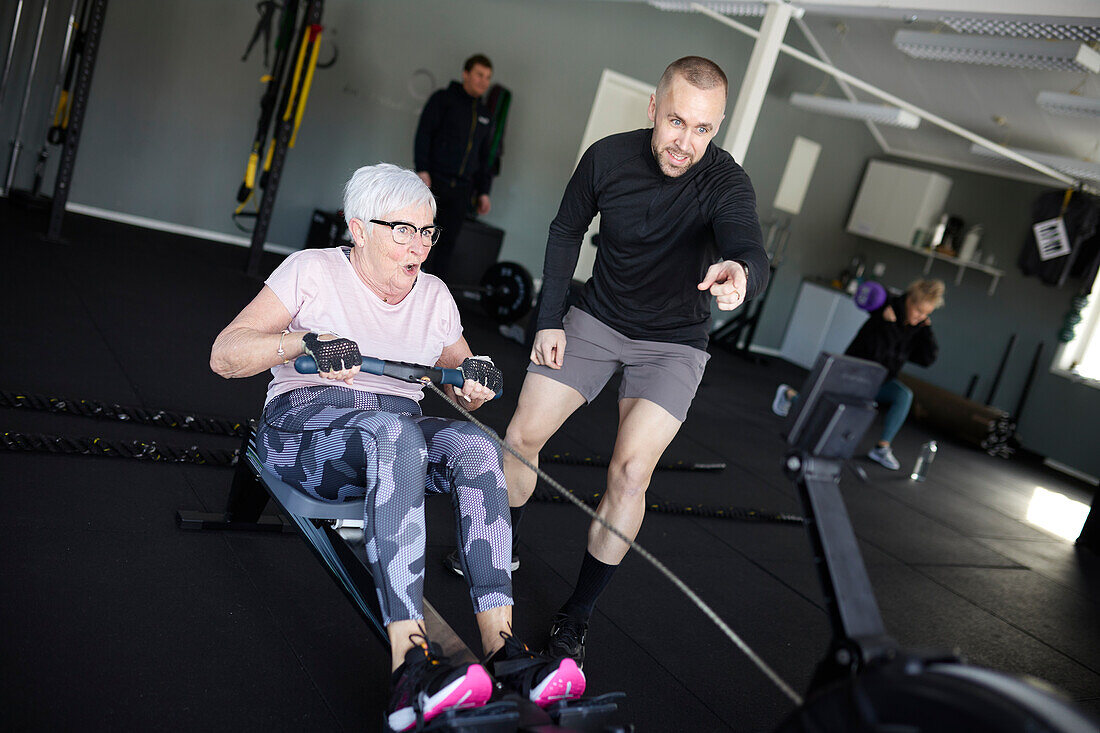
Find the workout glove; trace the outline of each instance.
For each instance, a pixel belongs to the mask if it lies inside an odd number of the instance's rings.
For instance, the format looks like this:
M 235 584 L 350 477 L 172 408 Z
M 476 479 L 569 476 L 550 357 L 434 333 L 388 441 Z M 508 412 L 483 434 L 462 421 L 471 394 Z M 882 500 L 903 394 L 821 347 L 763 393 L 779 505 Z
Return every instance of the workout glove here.
M 502 391 L 503 383 L 503 375 L 488 356 L 474 356 L 464 360 L 460 368 L 464 379 L 478 382 L 498 394 Z
M 317 333 L 309 332 L 303 338 L 303 350 L 315 360 L 318 372 L 329 372 L 352 368 L 362 364 L 362 357 L 356 343 L 352 340 L 341 337 L 326 341 L 320 341 Z

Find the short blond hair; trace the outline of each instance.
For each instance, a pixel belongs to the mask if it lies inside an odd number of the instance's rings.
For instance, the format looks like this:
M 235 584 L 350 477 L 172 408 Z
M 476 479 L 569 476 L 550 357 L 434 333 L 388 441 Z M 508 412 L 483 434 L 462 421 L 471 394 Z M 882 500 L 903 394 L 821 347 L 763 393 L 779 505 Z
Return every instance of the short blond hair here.
M 939 308 L 943 306 L 945 302 L 944 297 L 945 289 L 945 285 L 943 281 L 938 279 L 919 279 L 912 282 L 908 287 L 906 291 L 907 296 L 914 301 L 924 303 L 929 303 L 933 305 L 933 308 Z

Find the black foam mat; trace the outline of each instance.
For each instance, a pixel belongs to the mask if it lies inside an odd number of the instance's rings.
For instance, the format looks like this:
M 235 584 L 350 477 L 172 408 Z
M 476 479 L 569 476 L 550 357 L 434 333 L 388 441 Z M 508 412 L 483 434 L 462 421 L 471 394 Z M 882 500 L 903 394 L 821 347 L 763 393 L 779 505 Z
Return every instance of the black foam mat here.
M 902 644 L 911 648 L 956 651 L 969 662 L 1017 675 L 1025 674 L 1037 677 L 1060 688 L 1072 698 L 1092 697 L 1100 684 L 1100 674 L 1093 663 L 1083 665 L 1042 638 L 1040 629 L 1022 627 L 1005 619 L 998 611 L 991 612 L 936 580 L 934 575 L 943 569 L 925 570 L 900 566 L 889 568 L 870 565 L 868 570 L 890 633 Z M 988 576 L 1001 576 L 1009 571 L 995 569 L 975 571 Z M 1076 629 L 1083 634 L 1092 634 L 1087 625 Z
M 221 510 L 232 473 L 229 469 L 70 456 L 4 453 L 0 455 L 0 550 L 5 556 L 0 613 L 6 636 L 0 660 L 7 691 L 0 721 L 7 728 L 37 730 L 84 728 L 375 729 L 387 698 L 388 655 L 303 543 L 293 535 L 236 536 L 183 532 L 174 525 L 175 509 Z M 959 647 L 973 661 L 1053 681 L 1092 709 L 1100 709 L 1100 631 L 1095 624 L 1100 567 L 1094 558 L 1027 524 L 1022 515 L 1036 484 L 1080 498 L 1081 486 L 1023 461 L 997 459 L 943 440 L 940 455 L 921 486 L 861 458 L 868 484 L 845 472 L 842 489 L 888 631 L 913 647 Z M 209 372 L 211 340 L 262 286 L 243 274 L 246 250 L 69 215 L 63 245 L 42 245 L 25 216 L 0 199 L 0 224 L 9 235 L 8 282 L 0 297 L 9 317 L 9 351 L 0 362 L 0 388 L 242 419 L 258 415 L 267 375 L 227 381 Z M 629 554 L 598 605 L 591 627 L 587 671 L 592 692 L 625 690 L 637 730 L 768 730 L 790 710 L 789 701 L 709 621 L 639 557 Z M 828 622 L 805 531 L 801 526 L 649 513 L 638 540 L 684 579 L 800 693 L 828 642 Z M 769 411 L 776 384 L 800 384 L 806 371 L 777 359 L 754 363 L 715 349 L 688 419 L 663 459 L 725 463 L 721 472 L 657 471 L 649 489 L 650 500 L 802 513 L 796 490 L 781 473 L 783 422 Z M 568 504 L 532 502 L 523 521 L 515 586 L 515 632 L 534 647 L 544 645 L 550 617 L 569 594 L 585 547 L 589 518 Z M 453 521 L 446 498 L 429 500 L 426 595 L 473 649 L 479 639 L 465 582 L 443 568 L 442 558 L 453 546 Z M 0 411 L 3 429 L 236 449 L 237 439 L 9 409 Z M 491 353 L 506 375 L 505 396 L 475 413 L 502 436 L 522 385 L 528 353 L 476 310 L 464 308 L 465 335 L 476 353 Z M 570 419 L 545 450 L 572 456 L 611 454 L 617 417 L 614 385 Z M 544 463 L 550 475 L 580 494 L 604 491 L 606 468 Z M 906 424 L 894 447 L 907 469 L 923 441 L 940 438 L 918 424 Z M 432 393 L 422 403 L 429 414 L 458 415 Z M 265 272 L 280 259 L 265 255 Z

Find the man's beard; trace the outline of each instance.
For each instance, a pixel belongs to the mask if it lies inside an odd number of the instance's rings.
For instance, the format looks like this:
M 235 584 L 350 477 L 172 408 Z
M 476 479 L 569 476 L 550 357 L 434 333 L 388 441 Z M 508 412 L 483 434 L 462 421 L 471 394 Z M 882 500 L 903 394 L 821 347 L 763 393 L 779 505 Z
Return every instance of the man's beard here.
M 651 142 L 651 150 L 657 163 L 659 168 L 664 175 L 674 178 L 683 175 L 696 163 L 690 154 L 683 156 L 688 159 L 686 165 L 678 167 L 672 166 L 662 154 L 666 150 L 670 150 L 668 145 L 663 150 L 658 151 L 656 144 Z

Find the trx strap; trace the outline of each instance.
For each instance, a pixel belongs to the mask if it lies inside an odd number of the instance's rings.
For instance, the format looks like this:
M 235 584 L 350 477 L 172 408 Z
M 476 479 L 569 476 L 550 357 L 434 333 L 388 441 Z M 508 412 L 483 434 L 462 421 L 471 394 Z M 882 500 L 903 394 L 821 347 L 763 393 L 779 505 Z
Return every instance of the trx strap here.
M 310 53 L 310 47 L 315 39 L 319 42 L 321 25 L 309 23 L 309 15 L 308 11 L 299 30 L 296 47 L 298 51 L 293 71 L 283 86 L 281 101 L 278 107 L 281 112 L 279 118 L 283 124 L 295 120 L 300 121 L 301 116 L 297 112 L 297 107 L 302 104 L 303 96 L 301 92 L 302 68 L 307 54 L 315 61 L 316 56 Z M 266 189 L 269 183 L 269 178 L 279 136 L 274 135 L 268 146 L 259 186 Z M 310 4 L 311 8 L 315 3 L 319 8 L 315 11 L 319 18 L 320 1 L 314 0 Z M 292 132 L 296 132 L 296 128 L 292 128 Z M 288 142 L 287 147 L 293 146 Z M 311 72 L 307 74 L 311 79 Z
M 91 3 L 87 0 L 83 0 L 79 15 L 79 20 L 74 24 L 71 48 L 68 52 L 67 63 L 64 73 L 64 80 L 58 98 L 51 126 L 47 133 L 47 140 L 50 144 L 57 145 L 63 144 L 68 130 L 71 108 L 73 81 L 85 48 L 87 17 Z
M 95 66 L 104 27 L 108 0 L 87 0 L 87 9 L 82 30 L 82 41 L 79 54 L 80 60 L 75 70 L 69 104 L 66 111 L 64 142 L 60 154 L 53 186 L 48 223 L 45 238 L 47 242 L 57 244 L 62 242 L 61 233 L 68 200 L 70 195 L 81 135 L 89 102 Z
M 237 198 L 238 205 L 234 213 L 239 215 L 252 195 L 256 185 L 256 175 L 259 165 L 259 159 L 264 149 L 274 116 L 278 95 L 282 84 L 298 12 L 298 0 L 287 0 L 282 9 L 279 34 L 276 40 L 276 55 L 272 72 L 261 77 L 261 83 L 265 84 L 264 93 L 260 101 L 261 110 L 249 156 L 243 181 L 238 191 Z
M 279 6 L 275 0 L 262 0 L 256 4 L 257 11 L 261 14 L 247 48 L 241 58 L 241 62 L 246 61 L 253 47 L 262 35 L 264 41 L 264 66 L 268 67 L 271 36 L 271 30 L 274 20 L 274 12 Z
M 307 10 L 298 34 L 297 51 L 293 71 L 284 79 L 284 72 L 291 48 L 284 40 L 292 33 L 297 19 L 297 7 L 292 17 L 289 11 L 292 4 L 289 0 L 284 12 L 280 41 L 277 45 L 277 68 L 272 76 L 263 78 L 269 83 L 261 104 L 262 110 L 244 180 L 237 196 L 238 203 L 233 216 L 245 215 L 244 208 L 256 188 L 256 175 L 260 155 L 267 144 L 259 187 L 266 189 L 269 184 L 272 165 L 279 136 L 274 134 L 269 142 L 265 142 L 275 112 L 274 99 L 281 86 L 282 98 L 278 108 L 281 112 L 278 118 L 282 124 L 291 123 L 292 127 L 286 147 L 293 148 L 303 118 L 306 103 L 318 61 L 323 26 L 309 20 L 320 17 L 320 1 L 314 0 L 317 6 L 316 11 Z M 326 66 L 332 66 L 335 57 Z
M 70 76 L 68 71 L 70 67 L 69 56 L 73 51 L 78 33 L 82 23 L 83 10 L 78 10 L 79 0 L 72 0 L 66 27 L 66 31 L 62 46 L 62 51 L 49 109 L 59 109 L 63 93 L 67 108 L 68 94 L 63 91 L 64 83 Z M 50 126 L 40 147 L 34 168 L 34 176 L 31 191 L 31 196 L 34 200 L 39 196 L 49 155 L 50 135 L 54 126 Z M 56 124 L 57 112 L 55 111 L 54 124 Z M 81 18 L 79 23 L 77 17 Z
M 284 114 L 275 126 L 269 154 L 260 183 L 263 193 L 255 214 L 255 222 L 251 232 L 248 257 L 245 271 L 247 275 L 258 278 L 260 274 L 260 266 L 265 243 L 273 212 L 293 126 L 291 121 L 293 114 L 289 117 Z M 317 33 L 307 34 L 307 29 L 320 24 L 323 10 L 323 0 L 309 0 L 301 24 L 298 42 L 295 47 L 301 48 L 311 35 L 316 39 Z M 279 110 L 286 110 L 292 97 L 300 103 L 303 96 L 284 87 L 283 96 L 284 104 L 280 105 Z
M 317 64 L 318 53 L 320 48 L 322 25 L 315 24 L 310 27 L 309 40 L 310 49 L 309 54 L 309 60 L 305 77 L 296 104 L 296 109 L 294 117 L 294 129 L 288 147 L 293 148 L 295 144 L 297 134 L 300 126 L 313 77 Z

